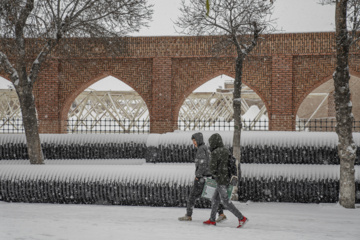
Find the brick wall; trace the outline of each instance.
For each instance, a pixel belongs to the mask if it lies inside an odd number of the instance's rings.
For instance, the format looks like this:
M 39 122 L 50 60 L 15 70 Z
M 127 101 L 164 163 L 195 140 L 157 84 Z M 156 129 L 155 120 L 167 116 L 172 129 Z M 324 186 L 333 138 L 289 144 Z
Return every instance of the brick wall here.
M 135 89 L 143 98 L 149 108 L 151 132 L 158 133 L 173 131 L 176 127 L 179 110 L 186 97 L 200 85 L 217 76 L 224 74 L 234 77 L 234 67 L 235 51 L 230 50 L 213 57 L 212 46 L 218 41 L 220 37 L 208 36 L 201 37 L 136 37 L 124 38 L 123 49 L 114 56 L 99 39 L 73 39 L 65 41 L 62 46 L 69 54 L 65 57 L 61 55 L 51 61 L 44 69 L 34 90 L 40 123 L 40 131 L 44 133 L 65 132 L 65 122 L 71 104 L 82 91 L 95 82 L 107 76 L 111 75 L 121 80 Z M 263 101 L 267 108 L 270 120 L 270 130 L 294 130 L 296 113 L 302 101 L 315 88 L 330 79 L 334 70 L 335 62 L 334 32 L 326 33 L 309 33 L 277 34 L 261 36 L 267 41 L 261 41 L 245 62 L 243 77 L 243 81 L 257 93 Z M 353 49 L 350 59 L 350 71 L 356 74 L 360 73 L 360 54 Z M 37 52 L 35 43 L 32 52 Z

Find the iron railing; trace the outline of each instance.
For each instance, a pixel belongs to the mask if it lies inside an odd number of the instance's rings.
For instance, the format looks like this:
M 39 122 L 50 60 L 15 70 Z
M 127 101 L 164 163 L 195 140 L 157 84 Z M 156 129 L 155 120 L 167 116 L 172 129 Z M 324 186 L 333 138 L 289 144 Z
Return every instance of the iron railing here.
M 67 122 L 67 132 L 70 133 L 111 133 L 150 133 L 150 124 L 149 120 L 130 120 L 126 119 L 120 120 L 109 119 L 93 120 L 76 120 L 69 119 Z
M 103 119 L 101 120 L 67 120 L 67 133 L 81 133 L 85 134 L 100 133 L 150 133 L 150 124 L 149 120 L 112 120 Z M 178 120 L 178 129 L 185 131 L 199 130 L 204 131 L 234 131 L 234 121 L 219 120 L 215 121 L 201 120 Z M 322 132 L 335 132 L 336 122 L 335 118 L 328 119 L 297 119 L 295 130 L 297 131 Z M 0 133 L 24 133 L 24 128 L 22 123 L 22 119 L 0 119 Z M 269 130 L 269 120 L 249 121 L 242 121 L 244 131 L 265 131 Z M 353 132 L 360 132 L 360 121 L 353 121 Z
M 22 119 L 20 118 L 3 118 L 5 119 L 0 119 L 0 133 L 12 133 L 10 134 L 17 133 L 24 133 L 25 131 L 23 125 Z
M 192 130 L 213 131 L 233 131 L 234 129 L 234 121 L 218 120 L 214 121 L 202 120 L 179 120 L 178 123 L 178 129 L 180 130 L 187 131 Z M 243 120 L 242 123 L 242 129 L 246 131 L 264 131 L 268 130 L 268 126 L 269 124 L 268 120 L 260 120 L 256 122 Z
M 312 120 L 304 119 L 297 119 L 296 124 L 296 131 L 300 131 L 321 132 L 335 132 L 336 125 L 337 123 L 335 118 L 324 118 L 322 119 L 310 119 Z M 355 132 L 360 132 L 360 121 L 353 121 L 352 131 Z

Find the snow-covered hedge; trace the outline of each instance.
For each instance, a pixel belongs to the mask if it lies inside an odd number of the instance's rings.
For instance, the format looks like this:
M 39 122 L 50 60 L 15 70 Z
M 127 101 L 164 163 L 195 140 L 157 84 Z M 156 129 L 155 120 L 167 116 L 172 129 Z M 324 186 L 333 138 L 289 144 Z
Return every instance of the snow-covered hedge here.
M 177 131 L 172 133 L 158 134 L 40 134 L 45 158 L 48 159 L 108 159 L 131 158 L 144 158 L 149 162 L 163 163 L 190 162 L 194 162 L 195 148 L 192 146 L 191 135 L 196 132 L 185 132 Z M 323 132 L 302 132 L 246 131 L 242 133 L 241 141 L 242 149 L 242 157 L 241 161 L 244 163 L 281 164 L 339 164 L 339 159 L 337 151 L 337 136 L 335 133 Z M 0 160 L 21 159 L 28 159 L 25 140 L 25 136 L 20 134 L 0 134 Z M 231 149 L 233 135 L 232 132 L 220 132 L 223 138 L 225 145 Z M 360 146 L 360 133 L 353 133 L 356 145 Z M 207 143 L 209 137 L 215 132 L 203 132 L 205 142 Z M 360 147 L 357 151 L 358 157 L 355 164 L 360 165 Z
M 277 164 L 339 164 L 339 159 L 337 151 L 337 134 L 329 132 L 287 132 L 265 131 L 243 131 L 241 137 L 241 144 L 242 148 L 241 153 L 241 162 L 246 163 Z M 177 132 L 156 135 L 152 134 L 148 137 L 147 146 L 148 151 L 145 157 L 150 162 L 193 162 L 194 155 L 195 151 L 191 144 L 191 135 L 196 132 L 187 132 L 175 131 Z M 232 149 L 232 144 L 233 136 L 232 132 L 219 132 L 221 135 L 226 146 Z M 355 143 L 360 146 L 360 133 L 353 133 Z M 209 138 L 214 132 L 203 132 L 205 142 L 207 143 Z M 360 165 L 360 148 L 357 148 L 357 158 L 355 164 Z
M 109 204 L 132 205 L 169 206 L 185 206 L 186 202 L 194 177 L 194 164 L 148 164 L 139 165 L 53 165 L 19 165 L 1 164 L 0 169 L 0 200 L 5 201 L 64 203 Z M 319 165 L 293 165 L 243 164 L 239 193 L 240 200 L 294 202 L 316 203 L 321 202 L 334 202 L 338 201 L 339 166 L 331 165 L 327 166 Z M 357 202 L 360 202 L 360 166 L 355 166 L 356 176 Z M 210 207 L 210 201 L 202 199 L 196 203 L 196 207 Z
M 147 149 L 146 142 L 148 134 L 75 134 L 40 134 L 44 156 L 47 159 L 108 159 L 131 158 L 144 158 Z M 28 159 L 25 135 L 21 134 L 0 134 L 0 160 L 21 159 Z

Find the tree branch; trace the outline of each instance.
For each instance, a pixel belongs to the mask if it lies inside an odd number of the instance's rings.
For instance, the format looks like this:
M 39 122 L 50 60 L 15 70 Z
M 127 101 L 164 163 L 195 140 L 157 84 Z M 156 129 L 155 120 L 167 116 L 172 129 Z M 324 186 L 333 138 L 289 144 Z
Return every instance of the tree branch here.
M 0 69 L 3 69 L 10 77 L 11 82 L 14 84 L 15 84 L 15 81 L 20 77 L 18 77 L 16 69 L 13 67 L 5 53 L 4 54 L 1 50 L 0 53 Z

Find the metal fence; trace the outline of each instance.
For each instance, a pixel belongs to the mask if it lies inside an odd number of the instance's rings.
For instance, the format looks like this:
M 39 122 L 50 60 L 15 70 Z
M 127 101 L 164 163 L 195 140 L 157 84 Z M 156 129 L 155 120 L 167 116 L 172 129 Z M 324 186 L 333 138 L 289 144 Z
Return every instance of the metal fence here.
M 130 120 L 109 120 L 103 119 L 101 120 L 67 120 L 67 133 L 81 133 L 85 134 L 102 133 L 150 133 L 150 120 L 138 120 L 134 121 Z M 234 122 L 232 121 L 219 120 L 215 121 L 197 120 L 178 120 L 178 129 L 185 131 L 199 130 L 204 131 L 234 131 Z M 296 131 L 323 132 L 335 132 L 336 120 L 334 119 L 300 119 L 296 120 Z M 0 119 L 0 133 L 24 133 L 24 128 L 22 123 L 22 119 Z M 269 120 L 249 121 L 242 121 L 244 131 L 265 131 L 269 130 Z M 360 121 L 353 121 L 353 132 L 360 132 Z
M 25 131 L 23 125 L 23 123 L 21 118 L 3 118 L 5 119 L 0 119 L 0 134 L 3 133 L 24 133 Z
M 337 123 L 335 118 L 325 118 L 323 119 L 310 119 L 312 120 L 304 119 L 298 119 L 296 122 L 296 131 L 300 131 L 321 132 L 335 132 L 336 125 Z M 360 132 L 360 121 L 353 121 L 353 125 L 352 130 L 354 132 Z
M 150 133 L 150 124 L 149 120 L 130 120 L 126 119 L 120 120 L 109 119 L 93 120 L 76 120 L 69 119 L 67 122 L 67 133 L 82 133 L 86 134 L 99 133 Z
M 234 129 L 234 121 L 216 120 L 217 121 L 199 120 L 179 120 L 178 123 L 178 128 L 179 130 L 188 131 L 194 130 L 213 131 L 233 131 Z M 248 121 L 244 120 L 245 121 L 242 121 L 243 130 L 248 131 L 264 131 L 268 130 L 268 126 L 269 124 L 268 120 L 260 120 L 256 122 L 252 121 Z

